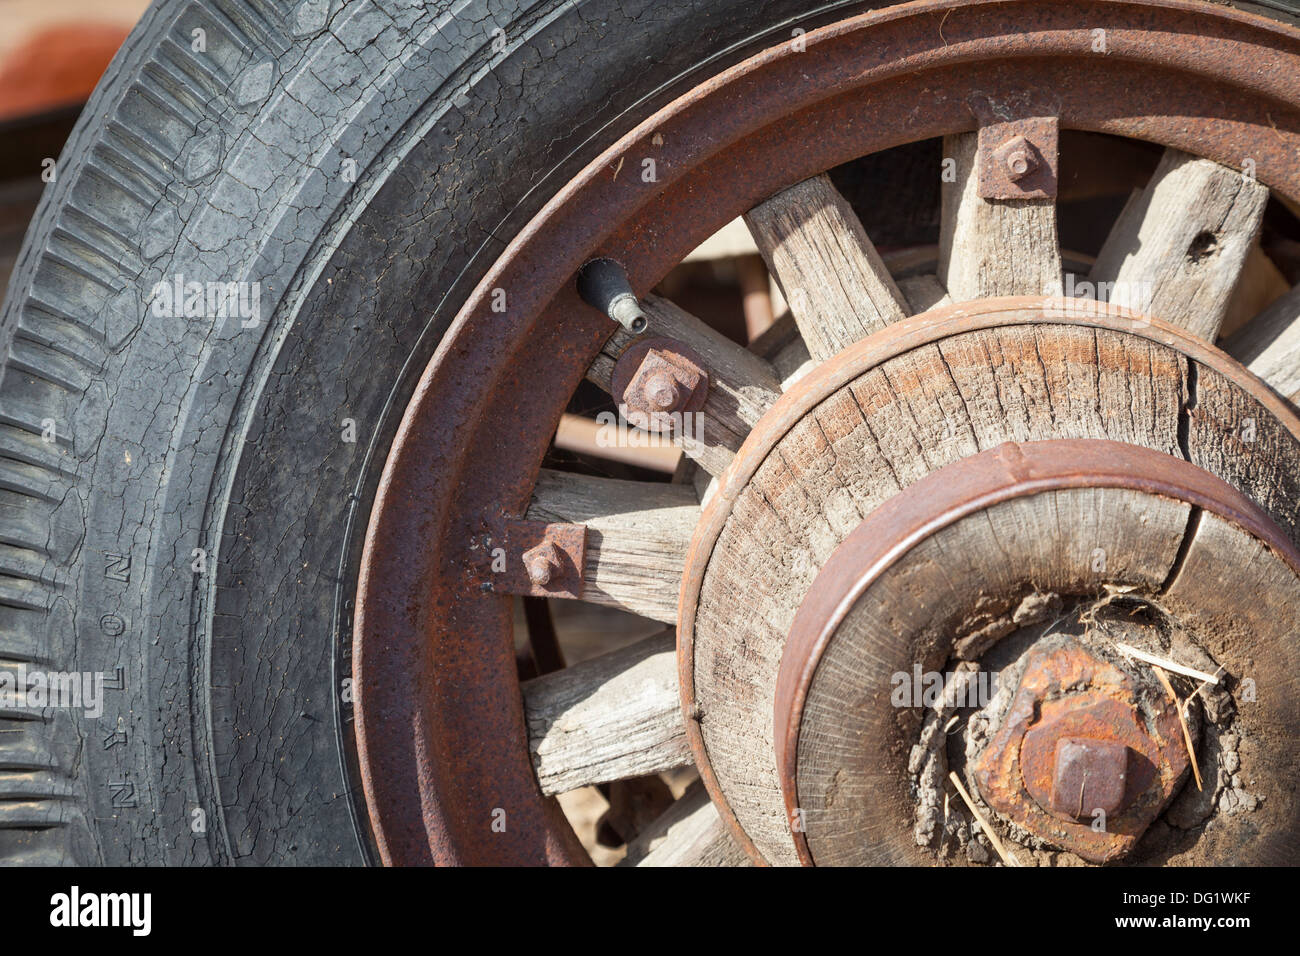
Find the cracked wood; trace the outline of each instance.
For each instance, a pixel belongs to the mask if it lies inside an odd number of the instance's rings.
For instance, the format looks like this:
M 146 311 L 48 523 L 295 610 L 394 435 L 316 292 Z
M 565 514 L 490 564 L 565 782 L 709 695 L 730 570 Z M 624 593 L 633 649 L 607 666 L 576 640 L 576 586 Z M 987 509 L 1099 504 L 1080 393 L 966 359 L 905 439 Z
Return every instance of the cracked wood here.
M 689 765 L 691 757 L 685 734 L 678 691 L 674 631 L 668 630 L 633 645 L 523 683 L 522 688 L 530 751 L 541 789 L 546 794 L 565 792 L 596 783 L 625 779 Z
M 1257 237 L 1268 196 L 1267 187 L 1227 167 L 1168 148 L 1146 188 L 1127 203 L 1103 245 L 1089 278 L 1096 283 L 1113 283 L 1106 300 L 1170 321 L 1211 342 L 1216 338 L 1247 257 Z
M 813 360 L 820 361 L 830 357 L 852 343 L 907 315 L 907 304 L 853 210 L 823 174 L 786 189 L 748 212 L 744 218 L 772 275 L 776 277 Z

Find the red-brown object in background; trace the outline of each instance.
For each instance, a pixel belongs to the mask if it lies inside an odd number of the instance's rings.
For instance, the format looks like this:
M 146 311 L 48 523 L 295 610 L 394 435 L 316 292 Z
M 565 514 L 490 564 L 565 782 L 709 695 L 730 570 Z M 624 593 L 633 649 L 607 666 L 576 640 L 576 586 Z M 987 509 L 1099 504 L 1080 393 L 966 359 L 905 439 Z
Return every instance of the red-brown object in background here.
M 36 34 L 10 54 L 0 66 L 0 122 L 46 113 L 85 102 L 129 32 L 129 25 L 92 24 L 51 27 Z

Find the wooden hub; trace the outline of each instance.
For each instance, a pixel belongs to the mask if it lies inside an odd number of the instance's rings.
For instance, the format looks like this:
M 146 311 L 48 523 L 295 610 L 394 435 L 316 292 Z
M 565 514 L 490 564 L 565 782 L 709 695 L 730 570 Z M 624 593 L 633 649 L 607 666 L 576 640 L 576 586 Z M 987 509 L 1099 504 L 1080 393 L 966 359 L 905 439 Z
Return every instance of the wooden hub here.
M 961 689 L 969 685 L 999 629 L 971 627 L 990 618 L 1026 619 L 1023 608 L 1048 605 L 1042 598 L 1108 593 L 1169 606 L 1223 603 L 1214 581 L 1196 577 L 1205 564 L 1199 530 L 1211 519 L 1233 530 L 1232 554 L 1249 555 L 1276 575 L 1276 587 L 1261 598 L 1280 614 L 1254 641 L 1284 643 L 1300 594 L 1300 554 L 1269 518 L 1231 486 L 1181 459 L 1124 443 L 1069 440 L 1005 445 L 949 465 L 910 486 L 867 517 L 832 554 L 798 611 L 784 651 L 776 688 L 775 745 L 787 811 L 802 824 L 793 835 L 802 862 L 879 863 L 878 849 L 866 839 L 880 808 L 901 795 L 898 778 L 888 772 L 890 747 L 866 743 L 926 738 L 917 722 L 950 717 L 963 708 L 895 692 L 912 681 L 914 661 Z M 997 724 L 963 746 L 978 793 L 999 815 L 1043 840 L 1097 863 L 1125 855 L 1171 799 L 1189 766 L 1178 712 L 1149 665 L 1128 661 L 1114 632 L 1090 627 L 1077 637 L 1049 632 L 1025 654 L 1020 668 L 1004 669 L 1007 706 L 966 699 L 971 711 L 988 710 Z M 1088 805 L 1069 815 L 1053 810 L 1058 743 L 1090 740 L 1103 755 L 1109 743 L 1124 751 L 1125 764 L 1113 772 L 1119 791 L 1109 806 Z M 1168 630 L 1153 624 L 1121 635 L 1169 656 Z
M 914 840 L 915 785 L 907 764 L 925 717 L 925 707 L 891 704 L 892 679 L 900 673 L 945 671 L 959 645 L 972 667 L 1038 596 L 1066 602 L 1120 593 L 1156 601 L 1229 673 L 1243 674 L 1248 660 L 1296 658 L 1285 637 L 1300 605 L 1292 564 L 1296 537 L 1297 419 L 1281 402 L 1226 357 L 1171 325 L 1103 307 L 1010 298 L 949 307 L 899 322 L 836 355 L 787 392 L 756 427 L 704 510 L 684 574 L 679 627 L 680 676 L 692 745 L 706 783 L 752 854 L 768 863 L 934 863 L 935 853 Z M 1126 852 L 1174 791 L 1185 766 L 1172 758 L 1156 766 L 1160 787 L 1098 839 L 1062 839 L 1064 827 L 1078 837 L 1090 827 L 1053 817 L 1019 781 L 1018 750 L 1005 781 L 1026 812 L 1006 819 L 1041 840 L 1100 859 Z M 1149 758 L 1183 745 L 1181 726 L 1166 724 L 1135 751 Z M 1280 732 L 1293 708 L 1280 700 L 1250 715 Z M 1227 580 L 1237 575 L 1268 582 L 1229 608 Z M 1277 827 L 1290 826 L 1295 806 L 1276 800 Z M 1246 852 L 1274 850 L 1271 825 Z M 1172 702 L 1151 701 L 1149 707 L 1173 715 Z M 1240 440 L 1246 420 L 1255 422 L 1250 443 Z

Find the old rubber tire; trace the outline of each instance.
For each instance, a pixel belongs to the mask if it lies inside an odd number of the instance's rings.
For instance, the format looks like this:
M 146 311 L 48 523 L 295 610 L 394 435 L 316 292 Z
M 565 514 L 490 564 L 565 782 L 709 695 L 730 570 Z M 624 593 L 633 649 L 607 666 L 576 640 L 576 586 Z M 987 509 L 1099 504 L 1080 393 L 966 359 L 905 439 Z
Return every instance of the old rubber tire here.
M 657 106 L 757 49 L 870 5 L 796 0 L 592 0 L 585 2 L 353 0 L 159 0 L 128 39 L 71 136 L 20 255 L 0 320 L 5 359 L 0 380 L 0 662 L 107 675 L 103 713 L 0 711 L 0 863 L 155 864 L 355 864 L 373 860 L 364 806 L 355 781 L 347 680 L 351 598 L 371 493 L 402 407 L 458 306 L 508 240 L 575 171 Z M 154 288 L 177 281 L 259 283 L 261 312 L 255 318 L 158 315 Z

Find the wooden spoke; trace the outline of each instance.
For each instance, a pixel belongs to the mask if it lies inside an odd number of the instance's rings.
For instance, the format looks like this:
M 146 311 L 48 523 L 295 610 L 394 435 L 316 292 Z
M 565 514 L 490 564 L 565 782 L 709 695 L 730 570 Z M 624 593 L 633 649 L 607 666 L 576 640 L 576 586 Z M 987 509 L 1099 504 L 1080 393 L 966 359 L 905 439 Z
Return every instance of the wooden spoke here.
M 1275 301 L 1291 290 L 1292 286 L 1286 275 L 1258 243 L 1252 245 L 1244 263 L 1237 286 L 1231 298 L 1225 318 L 1219 330 L 1219 337 L 1226 340 L 1237 333 Z
M 906 303 L 854 212 L 824 174 L 805 181 L 775 195 L 746 214 L 745 219 L 769 269 L 779 283 L 813 359 L 820 362 L 888 324 L 907 316 Z
M 1278 299 L 1224 343 L 1225 350 L 1244 364 L 1279 393 L 1294 402 L 1300 397 L 1300 362 L 1295 358 L 1300 352 L 1300 285 Z
M 1098 297 L 1172 322 L 1211 342 L 1217 337 L 1249 251 L 1256 239 L 1269 193 L 1266 187 L 1234 170 L 1172 149 L 1166 151 L 1146 188 L 1128 203 L 1107 238 L 1089 277 L 1095 283 L 1114 284 L 1101 290 Z
M 797 338 L 780 351 L 773 359 L 773 365 L 781 376 L 783 390 L 787 390 L 806 374 L 813 370 L 817 364 L 809 354 L 807 346 L 801 338 Z
M 798 329 L 788 308 L 782 310 L 769 327 L 749 344 L 748 349 L 758 355 L 769 361 L 773 361 L 775 356 L 792 342 L 801 340 Z
M 750 349 L 768 359 L 780 380 L 782 391 L 786 391 L 800 377 L 815 366 L 791 313 L 785 310 L 760 337 L 750 344 Z
M 708 395 L 700 415 L 702 424 L 701 429 L 672 438 L 685 453 L 711 474 L 720 474 L 727 466 L 754 424 L 780 394 L 780 381 L 769 363 L 665 299 L 651 294 L 642 304 L 649 318 L 649 335 L 673 338 L 690 347 L 704 360 L 710 379 Z M 599 386 L 611 392 L 614 366 L 619 356 L 637 338 L 620 328 L 610 338 L 590 368 L 587 377 Z
M 537 521 L 584 523 L 588 527 L 583 601 L 624 609 L 668 624 L 676 621 L 678 588 L 686 554 L 700 511 L 694 489 L 690 485 L 615 480 L 542 470 L 526 517 Z
M 669 630 L 598 658 L 522 683 L 530 750 L 540 787 L 545 794 L 561 793 L 594 784 L 635 777 L 689 765 L 692 761 L 685 733 L 678 690 L 674 631 Z
M 950 303 L 952 299 L 936 275 L 925 274 L 898 279 L 899 287 L 907 302 L 910 314 L 919 314 Z
M 658 867 L 669 866 L 749 866 L 752 862 L 737 845 L 719 816 L 702 784 L 696 781 L 679 800 L 627 846 L 627 856 L 618 866 Z
M 978 133 L 967 133 L 944 137 L 944 158 L 955 160 L 955 181 L 943 183 L 938 280 L 956 303 L 989 296 L 1035 295 L 1052 294 L 1061 288 L 1062 276 L 1054 199 L 985 200 L 977 192 Z
M 806 344 L 795 327 L 788 335 L 782 330 L 788 321 L 793 326 L 792 317 L 787 313 L 777 319 L 769 331 L 769 337 L 774 341 L 781 340 L 772 350 L 771 364 L 781 381 L 781 390 L 786 391 L 816 366 Z M 952 299 L 934 274 L 921 274 L 897 279 L 897 285 L 907 304 L 908 314 L 918 314 L 950 303 Z M 762 347 L 763 342 L 755 342 L 754 348 Z

